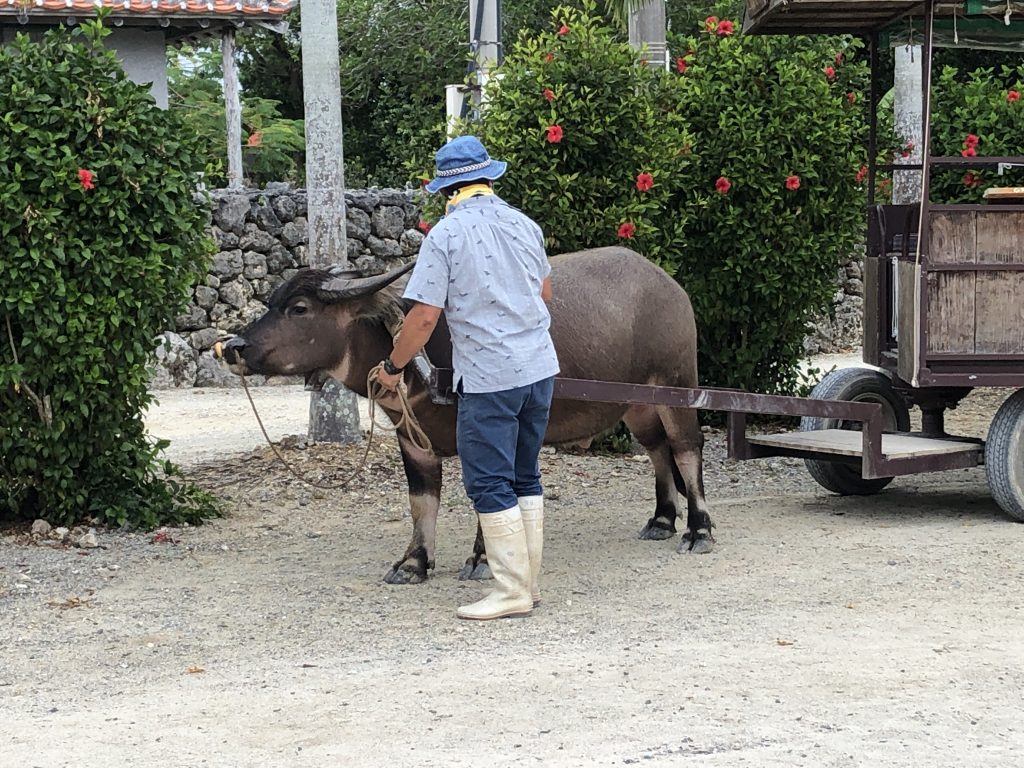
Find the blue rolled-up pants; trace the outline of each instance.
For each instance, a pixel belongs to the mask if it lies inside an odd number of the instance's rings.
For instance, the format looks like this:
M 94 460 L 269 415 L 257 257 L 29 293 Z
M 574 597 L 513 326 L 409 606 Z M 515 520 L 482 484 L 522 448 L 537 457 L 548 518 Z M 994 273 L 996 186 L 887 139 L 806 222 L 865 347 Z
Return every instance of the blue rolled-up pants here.
M 539 455 L 548 422 L 555 378 L 551 377 L 526 386 L 492 393 L 459 393 L 457 425 L 457 446 L 462 467 L 464 487 L 476 511 L 485 514 L 506 510 L 516 506 L 518 497 L 542 495 L 539 462 Z

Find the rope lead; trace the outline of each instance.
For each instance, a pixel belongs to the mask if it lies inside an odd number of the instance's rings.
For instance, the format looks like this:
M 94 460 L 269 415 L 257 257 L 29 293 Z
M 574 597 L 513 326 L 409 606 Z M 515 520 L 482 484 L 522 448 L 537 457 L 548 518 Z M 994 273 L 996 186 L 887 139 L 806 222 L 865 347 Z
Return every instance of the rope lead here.
M 376 408 L 378 400 L 397 393 L 402 416 L 394 426 L 397 432 L 404 427 L 411 444 L 418 449 L 427 452 L 432 452 L 432 443 L 419 423 L 409 403 L 407 390 L 402 380 L 395 393 L 385 389 L 377 380 L 383 364 L 379 364 L 370 370 L 367 376 L 367 389 L 369 404 L 370 427 L 366 448 L 358 466 L 353 473 L 340 483 L 316 483 L 302 476 L 284 457 L 268 435 L 250 392 L 245 376 L 241 375 L 241 382 L 261 431 L 268 444 L 277 458 L 299 480 L 313 487 L 328 490 L 337 490 L 345 487 L 355 479 L 365 467 L 372 444 L 376 426 Z

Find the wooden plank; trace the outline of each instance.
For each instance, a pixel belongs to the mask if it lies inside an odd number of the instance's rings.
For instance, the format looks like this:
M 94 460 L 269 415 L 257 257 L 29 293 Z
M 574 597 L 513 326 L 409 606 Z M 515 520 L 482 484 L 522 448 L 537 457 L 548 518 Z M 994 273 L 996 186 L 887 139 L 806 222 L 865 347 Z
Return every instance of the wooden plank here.
M 1001 211 L 997 210 L 979 212 L 977 220 L 976 249 L 978 263 L 1024 263 L 1024 213 Z
M 1024 354 L 1024 272 L 996 272 L 977 273 L 976 306 L 975 352 L 985 354 Z
M 983 198 L 987 200 L 1015 200 L 1024 199 L 1024 187 L 989 187 L 983 193 Z
M 929 274 L 927 280 L 927 310 L 926 314 L 927 348 L 928 353 L 975 353 L 976 302 L 977 298 L 977 273 L 940 272 Z
M 864 259 L 863 268 L 864 290 L 863 338 L 863 358 L 865 362 L 879 367 L 881 351 L 885 346 L 885 319 L 883 287 L 883 277 L 885 265 L 883 258 L 869 256 Z
M 751 444 L 802 451 L 811 451 L 824 454 L 857 457 L 862 456 L 862 432 L 850 430 L 830 429 L 813 431 L 751 436 L 747 439 Z M 977 443 L 960 442 L 949 440 L 942 440 L 906 435 L 888 435 L 882 435 L 882 454 L 886 459 L 909 458 L 931 455 L 942 455 L 966 452 L 980 452 L 981 446 Z
M 930 217 L 928 264 L 951 263 L 976 263 L 976 242 L 977 238 L 976 219 L 977 214 L 973 211 L 934 212 Z
M 913 383 L 917 373 L 917 346 L 915 342 L 919 338 L 920 328 L 920 321 L 915 308 L 915 288 L 917 280 L 917 274 L 914 263 L 900 261 L 897 265 L 895 273 L 897 280 L 895 295 L 896 299 L 895 311 L 898 325 L 896 336 L 897 340 L 897 372 L 904 381 Z

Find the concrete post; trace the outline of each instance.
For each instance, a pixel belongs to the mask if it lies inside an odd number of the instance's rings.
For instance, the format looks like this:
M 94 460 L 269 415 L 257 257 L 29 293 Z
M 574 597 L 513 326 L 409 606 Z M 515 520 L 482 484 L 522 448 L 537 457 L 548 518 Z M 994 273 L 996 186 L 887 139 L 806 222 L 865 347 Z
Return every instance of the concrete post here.
M 470 72 L 475 78 L 473 97 L 475 106 L 478 110 L 482 102 L 483 92 L 491 75 L 491 71 L 503 62 L 501 0 L 469 0 L 470 48 L 472 59 L 470 66 Z
M 346 214 L 344 192 L 343 136 L 342 129 L 336 0 L 301 0 L 301 43 L 305 117 L 308 248 L 310 267 L 323 269 L 347 263 Z M 330 380 L 322 389 L 311 391 L 309 430 L 309 439 L 319 442 L 355 442 L 360 440 L 358 400 L 354 394 Z
M 921 163 L 923 146 L 922 50 L 920 46 L 899 45 L 894 49 L 895 61 L 894 122 L 895 132 L 908 144 L 913 144 L 913 149 L 907 158 L 897 156 L 895 163 Z M 917 203 L 921 196 L 921 171 L 894 171 L 893 178 L 892 203 L 897 204 Z
M 657 69 L 668 69 L 667 20 L 665 0 L 648 0 L 629 14 L 628 21 L 628 38 L 631 45 L 639 50 L 643 46 L 646 51 L 645 57 L 649 67 Z
M 304 92 L 306 155 L 306 181 L 308 200 L 308 251 L 312 268 L 325 268 L 347 262 L 340 82 L 336 6 L 334 0 L 301 0 L 303 88 Z

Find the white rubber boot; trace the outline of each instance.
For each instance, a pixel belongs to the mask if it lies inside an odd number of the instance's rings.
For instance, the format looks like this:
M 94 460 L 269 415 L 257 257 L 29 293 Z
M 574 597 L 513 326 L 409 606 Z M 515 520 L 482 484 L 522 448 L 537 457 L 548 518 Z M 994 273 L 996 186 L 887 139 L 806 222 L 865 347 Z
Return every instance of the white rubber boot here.
M 533 605 L 530 589 L 530 562 L 521 511 L 518 505 L 510 509 L 494 513 L 478 514 L 489 566 L 496 585 L 495 589 L 479 601 L 457 609 L 458 618 L 476 620 L 487 620 L 505 617 L 529 615 Z
M 533 606 L 538 606 L 541 602 L 539 583 L 542 562 L 543 542 L 543 495 L 519 497 L 518 501 L 520 506 L 527 544 L 530 566 L 530 584 Z

